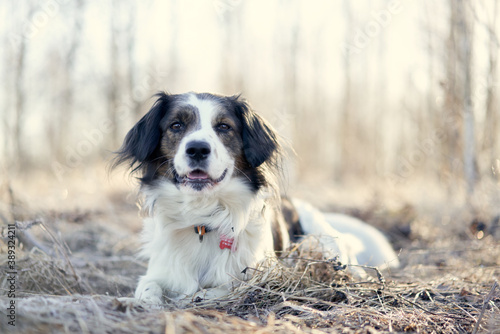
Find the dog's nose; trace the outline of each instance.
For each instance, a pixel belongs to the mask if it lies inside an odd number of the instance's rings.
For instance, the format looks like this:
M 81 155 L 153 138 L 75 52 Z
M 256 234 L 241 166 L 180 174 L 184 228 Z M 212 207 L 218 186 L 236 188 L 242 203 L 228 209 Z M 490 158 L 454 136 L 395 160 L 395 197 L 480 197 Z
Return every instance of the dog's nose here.
M 186 146 L 186 154 L 192 159 L 196 161 L 200 161 L 206 159 L 209 155 L 211 152 L 211 148 L 209 144 L 207 142 L 203 141 L 190 141 Z

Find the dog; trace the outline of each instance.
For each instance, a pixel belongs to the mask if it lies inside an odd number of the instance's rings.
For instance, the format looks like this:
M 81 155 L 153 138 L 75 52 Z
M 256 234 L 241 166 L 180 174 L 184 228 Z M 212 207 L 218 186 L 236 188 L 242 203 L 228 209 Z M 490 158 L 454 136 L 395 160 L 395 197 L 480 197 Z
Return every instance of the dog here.
M 323 254 L 328 258 L 338 257 L 342 263 L 397 267 L 398 259 L 385 237 L 376 229 L 354 218 L 336 214 L 324 214 L 305 202 L 281 198 L 278 180 L 282 166 L 283 149 L 278 133 L 240 97 L 191 92 L 182 94 L 159 93 L 153 106 L 127 134 L 113 165 L 127 164 L 131 171 L 140 174 L 140 190 L 143 196 L 142 208 L 146 215 L 142 236 L 143 247 L 139 254 L 149 260 L 146 274 L 140 277 L 134 298 L 153 304 L 161 304 L 166 299 L 187 298 L 201 292 L 205 298 L 215 298 L 228 293 L 235 278 L 242 280 L 249 279 L 246 268 L 254 268 L 267 258 L 287 249 L 290 244 L 309 234 L 318 236 Z

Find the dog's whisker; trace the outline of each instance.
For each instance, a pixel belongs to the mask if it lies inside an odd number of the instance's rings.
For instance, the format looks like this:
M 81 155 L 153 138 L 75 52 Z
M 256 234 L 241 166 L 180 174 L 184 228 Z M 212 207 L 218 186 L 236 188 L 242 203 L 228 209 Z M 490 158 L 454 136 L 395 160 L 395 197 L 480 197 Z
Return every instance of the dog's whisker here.
M 174 176 L 175 169 L 173 166 L 171 167 L 165 171 L 164 176 L 169 177 Z
M 244 176 L 251 182 L 252 181 L 251 178 L 240 169 L 235 166 L 234 165 L 234 169 L 238 171 Z
M 168 160 L 166 160 L 156 167 L 155 171 L 155 175 L 163 165 L 169 163 L 170 160 L 166 159 Z M 156 159 L 154 160 L 156 160 L 160 159 L 158 158 Z M 172 168 L 174 167 L 170 167 L 169 169 Z

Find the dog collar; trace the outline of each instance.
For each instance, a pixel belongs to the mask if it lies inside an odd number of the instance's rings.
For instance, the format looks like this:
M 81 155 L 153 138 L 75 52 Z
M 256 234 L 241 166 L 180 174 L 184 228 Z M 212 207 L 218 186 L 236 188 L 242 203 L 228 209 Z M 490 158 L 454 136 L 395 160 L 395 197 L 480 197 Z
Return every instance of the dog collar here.
M 219 246 L 221 250 L 226 249 L 232 249 L 232 246 L 234 242 L 234 238 L 229 238 L 221 234 L 220 238 L 220 242 Z M 212 231 L 213 230 L 203 225 L 196 225 L 198 226 L 194 226 L 194 229 L 195 233 L 199 235 L 199 239 L 200 243 L 203 242 L 203 238 L 205 234 Z

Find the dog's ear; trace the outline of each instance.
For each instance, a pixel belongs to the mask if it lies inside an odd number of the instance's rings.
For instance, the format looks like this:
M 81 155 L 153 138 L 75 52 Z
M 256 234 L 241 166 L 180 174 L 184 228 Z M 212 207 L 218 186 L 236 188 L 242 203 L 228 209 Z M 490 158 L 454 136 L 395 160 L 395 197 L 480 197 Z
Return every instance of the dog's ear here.
M 238 117 L 239 116 L 242 123 L 242 130 L 243 152 L 250 166 L 254 168 L 259 166 L 265 162 L 270 160 L 273 156 L 277 155 L 280 148 L 279 140 L 277 135 L 270 125 L 251 109 L 247 103 L 239 99 L 239 96 L 234 96 L 233 100 Z
M 134 170 L 138 169 L 146 163 L 154 159 L 154 154 L 160 143 L 162 132 L 160 125 L 161 121 L 167 112 L 170 99 L 170 95 L 163 93 L 158 93 L 158 98 L 152 107 L 135 125 L 127 134 L 121 148 L 116 152 L 117 156 L 113 165 L 115 167 L 125 162 L 129 162 L 131 168 L 135 166 Z

